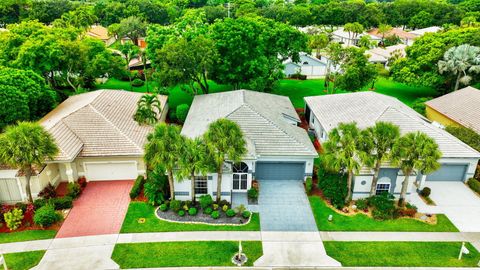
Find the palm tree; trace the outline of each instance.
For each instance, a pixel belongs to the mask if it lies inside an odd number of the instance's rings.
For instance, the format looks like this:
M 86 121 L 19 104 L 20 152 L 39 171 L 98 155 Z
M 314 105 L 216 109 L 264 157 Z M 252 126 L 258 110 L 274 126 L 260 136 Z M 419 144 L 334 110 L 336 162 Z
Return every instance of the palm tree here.
M 392 26 L 391 26 L 387 24 L 380 24 L 378 28 L 378 33 L 381 34 L 382 39 L 381 37 L 382 46 L 384 46 L 384 42 L 386 34 L 390 32 L 393 29 Z
M 454 91 L 458 90 L 460 82 L 464 85 L 468 85 L 472 78 L 468 73 L 480 73 L 480 47 L 472 46 L 464 44 L 459 46 L 451 48 L 445 52 L 444 56 L 444 60 L 440 60 L 438 63 L 439 72 L 442 74 L 445 72 L 449 72 L 456 76 Z
M 126 44 L 120 45 L 119 50 L 123 56 L 125 60 L 126 64 L 126 69 L 128 73 L 129 80 L 130 86 L 130 90 L 132 90 L 132 79 L 130 67 L 130 61 L 134 58 L 138 56 L 139 48 L 135 45 L 128 41 L 124 43 Z
M 158 98 L 157 94 L 144 94 L 137 103 L 137 109 L 133 117 L 135 121 L 141 125 L 144 124 L 153 125 L 157 123 L 159 115 L 161 112 L 161 103 Z
M 361 159 L 364 158 L 364 154 L 358 147 L 358 142 L 360 135 L 360 131 L 355 122 L 351 123 L 341 123 L 328 134 L 328 139 L 324 144 L 324 148 L 325 152 L 324 157 L 325 162 L 328 167 L 336 171 L 340 171 L 343 170 L 348 172 L 347 185 L 348 191 L 344 202 L 349 202 L 352 195 L 352 183 L 354 174 L 358 173 L 361 167 Z
M 217 201 L 221 201 L 221 190 L 223 169 L 225 161 L 228 160 L 233 163 L 240 162 L 242 157 L 247 153 L 245 138 L 244 140 L 243 133 L 238 125 L 233 121 L 226 119 L 219 119 L 209 125 L 208 129 L 204 136 L 205 141 L 214 161 L 216 169 L 218 174 L 217 179 L 217 192 L 216 197 Z
M 28 198 L 28 200 L 31 204 L 33 201 L 30 184 L 30 179 L 34 171 L 33 166 L 43 166 L 47 160 L 52 160 L 59 151 L 54 139 L 43 127 L 36 123 L 26 122 L 20 122 L 15 126 L 10 126 L 6 128 L 4 133 L 0 135 L 0 162 L 19 169 L 25 176 L 26 182 L 26 191 Z
M 143 72 L 145 79 L 146 91 L 149 92 L 149 85 L 147 68 L 146 68 L 148 60 L 146 51 L 145 49 L 141 49 L 138 51 L 138 55 L 140 59 L 142 62 L 143 68 Z
M 147 136 L 147 143 L 145 146 L 144 160 L 149 168 L 154 169 L 162 168 L 166 169 L 170 188 L 170 198 L 175 199 L 174 188 L 174 171 L 179 161 L 181 153 L 183 140 L 182 136 L 180 134 L 180 128 L 175 125 L 169 125 L 162 123 L 157 125 L 152 133 Z
M 210 171 L 210 167 L 208 162 L 208 158 L 206 146 L 205 142 L 200 138 L 191 139 L 189 138 L 184 138 L 184 143 L 180 160 L 179 165 L 179 178 L 190 178 L 191 182 L 191 198 L 192 202 L 195 202 L 195 176 L 199 174 L 206 175 Z
M 402 186 L 400 198 L 398 204 L 401 208 L 405 205 L 405 201 L 409 180 L 409 178 L 414 170 L 417 170 L 423 174 L 427 174 L 436 170 L 441 166 L 438 162 L 442 154 L 439 150 L 436 142 L 426 134 L 421 132 L 410 132 L 399 138 L 392 148 L 392 160 L 395 165 L 399 166 L 405 176 Z
M 381 163 L 387 161 L 389 158 L 389 153 L 393 146 L 400 136 L 400 131 L 398 126 L 387 122 L 377 122 L 375 125 L 366 129 L 361 131 L 360 141 L 360 149 L 367 154 L 366 164 L 370 166 L 374 165 L 374 174 L 371 185 L 370 196 L 374 196 L 376 193 L 376 189 Z
M 344 31 L 348 32 L 349 38 L 349 43 L 346 45 L 357 45 L 354 43 L 355 44 L 350 44 L 351 40 L 353 40 L 355 41 L 358 35 L 364 32 L 364 28 L 363 25 L 357 22 L 353 22 L 355 23 L 348 23 L 344 25 Z

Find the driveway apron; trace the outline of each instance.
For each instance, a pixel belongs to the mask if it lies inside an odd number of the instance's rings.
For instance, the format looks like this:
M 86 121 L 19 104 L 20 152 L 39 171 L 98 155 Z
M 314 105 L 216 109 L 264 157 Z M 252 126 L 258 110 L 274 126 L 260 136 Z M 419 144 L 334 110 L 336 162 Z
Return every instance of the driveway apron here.
M 282 180 L 260 180 L 260 185 L 259 204 L 261 231 L 286 231 L 309 232 L 317 231 L 317 227 L 313 215 L 308 199 L 305 193 L 302 181 Z

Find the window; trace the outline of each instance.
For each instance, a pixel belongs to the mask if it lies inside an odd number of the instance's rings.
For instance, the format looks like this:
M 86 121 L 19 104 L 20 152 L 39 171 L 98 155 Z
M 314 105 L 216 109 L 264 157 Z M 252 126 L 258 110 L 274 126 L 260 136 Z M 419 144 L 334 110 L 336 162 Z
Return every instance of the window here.
M 377 183 L 376 191 L 376 195 L 383 194 L 381 193 L 387 192 L 387 194 L 390 190 L 390 184 L 388 183 L 379 183 L 378 185 Z
M 207 176 L 195 176 L 195 193 L 198 194 L 208 194 L 207 180 Z
M 248 169 L 248 165 L 246 165 L 246 164 L 242 162 L 240 163 L 233 164 L 233 189 L 236 190 L 246 190 L 247 188 Z

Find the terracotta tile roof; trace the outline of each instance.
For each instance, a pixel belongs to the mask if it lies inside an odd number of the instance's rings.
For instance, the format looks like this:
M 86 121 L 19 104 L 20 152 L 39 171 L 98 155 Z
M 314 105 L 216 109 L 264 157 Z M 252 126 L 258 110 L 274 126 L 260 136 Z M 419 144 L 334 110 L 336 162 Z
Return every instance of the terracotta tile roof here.
M 143 94 L 120 90 L 99 90 L 70 97 L 39 121 L 54 137 L 61 153 L 54 160 L 72 160 L 78 156 L 143 156 L 143 146 L 146 141 L 146 137 L 153 129 L 149 126 L 141 126 L 132 119 L 137 107 L 137 102 Z M 166 105 L 167 97 L 158 95 L 163 109 Z
M 107 40 L 110 39 L 110 35 L 108 33 L 108 29 L 102 26 L 98 25 L 94 25 L 87 31 L 87 35 L 91 37 L 96 38 L 103 40 Z
M 386 37 L 389 36 L 395 35 L 402 39 L 412 39 L 416 38 L 416 35 L 410 33 L 405 31 L 400 28 L 392 28 L 390 31 L 385 34 Z M 382 34 L 378 33 L 379 28 L 374 28 L 367 32 L 370 34 L 378 37 L 382 37 Z
M 465 87 L 465 88 L 458 90 L 426 102 L 426 105 L 462 125 L 470 128 L 474 130 L 478 133 L 480 133 L 480 112 L 479 108 L 480 100 L 480 90 L 473 87 Z

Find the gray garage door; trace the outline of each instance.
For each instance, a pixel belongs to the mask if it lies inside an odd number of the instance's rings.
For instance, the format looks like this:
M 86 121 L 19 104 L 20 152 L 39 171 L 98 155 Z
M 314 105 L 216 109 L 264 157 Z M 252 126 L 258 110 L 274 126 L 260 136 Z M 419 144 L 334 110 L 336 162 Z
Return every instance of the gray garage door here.
M 462 165 L 442 164 L 441 168 L 438 170 L 427 176 L 426 180 L 429 181 L 463 181 L 467 169 L 467 165 Z
M 304 178 L 305 166 L 304 162 L 300 163 L 286 162 L 256 162 L 255 178 L 259 180 L 301 180 Z

